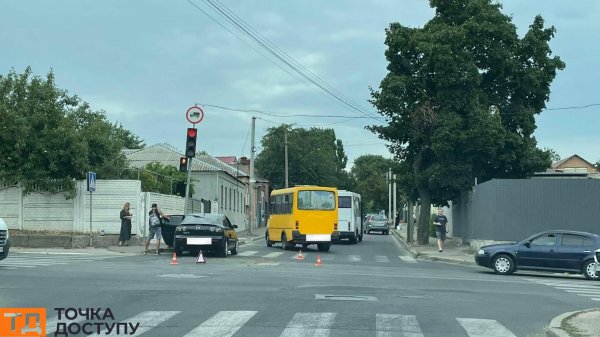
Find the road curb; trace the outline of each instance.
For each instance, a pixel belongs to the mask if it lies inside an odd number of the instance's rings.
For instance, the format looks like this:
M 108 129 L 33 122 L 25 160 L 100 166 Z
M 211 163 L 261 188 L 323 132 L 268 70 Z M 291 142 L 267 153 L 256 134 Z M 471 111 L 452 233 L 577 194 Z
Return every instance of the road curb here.
M 563 330 L 562 329 L 562 322 L 569 317 L 585 311 L 577 311 L 564 313 L 552 319 L 546 330 L 546 335 L 549 337 L 570 337 L 570 334 Z
M 409 251 L 413 258 L 415 258 L 419 256 L 418 252 L 411 247 L 411 246 L 407 244 L 404 240 L 395 230 L 391 230 L 391 232 L 398 242 L 402 244 L 403 245 L 405 249 Z

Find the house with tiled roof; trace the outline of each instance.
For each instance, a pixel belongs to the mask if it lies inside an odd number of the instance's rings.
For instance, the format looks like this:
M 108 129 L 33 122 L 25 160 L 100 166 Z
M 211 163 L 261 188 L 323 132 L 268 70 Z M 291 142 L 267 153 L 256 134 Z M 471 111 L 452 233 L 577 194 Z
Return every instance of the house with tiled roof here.
M 202 201 L 204 212 L 222 213 L 229 217 L 232 222 L 238 226 L 240 230 L 246 229 L 246 221 L 249 213 L 248 186 L 247 182 L 248 178 L 246 173 L 209 155 L 199 153 L 191 162 L 191 168 L 190 175 L 191 183 L 194 187 L 192 198 Z M 141 149 L 123 151 L 131 168 L 144 168 L 147 164 L 156 162 L 165 165 L 179 167 L 179 161 L 183 154 L 173 147 L 167 144 L 158 144 Z

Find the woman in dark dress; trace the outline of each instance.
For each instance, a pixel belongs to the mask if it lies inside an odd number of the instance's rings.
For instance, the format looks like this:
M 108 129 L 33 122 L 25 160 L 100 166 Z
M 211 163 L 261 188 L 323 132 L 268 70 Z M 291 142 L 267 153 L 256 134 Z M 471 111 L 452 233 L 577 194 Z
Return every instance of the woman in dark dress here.
M 121 227 L 118 246 L 124 245 L 128 247 L 128 241 L 131 237 L 131 223 L 132 215 L 130 211 L 130 203 L 125 203 L 120 213 Z

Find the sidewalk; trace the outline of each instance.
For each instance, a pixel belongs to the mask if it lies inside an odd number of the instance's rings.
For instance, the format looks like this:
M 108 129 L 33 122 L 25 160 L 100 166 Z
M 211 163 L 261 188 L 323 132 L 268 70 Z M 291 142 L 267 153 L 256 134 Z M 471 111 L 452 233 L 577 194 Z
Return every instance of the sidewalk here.
M 107 247 L 106 250 L 113 252 L 129 255 L 139 255 L 143 254 L 144 250 L 144 243 L 139 244 L 134 241 L 138 240 L 133 240 L 129 242 L 129 246 L 120 246 L 116 245 Z M 238 239 L 240 243 L 240 246 L 253 241 L 264 239 L 264 236 L 256 234 L 254 235 L 250 235 L 246 232 L 238 232 Z M 169 247 L 162 240 L 161 242 L 160 249 L 161 253 L 172 253 L 173 249 Z M 156 239 L 152 239 L 148 247 L 149 254 L 153 254 L 155 250 L 156 246 Z
M 437 261 L 450 263 L 476 265 L 474 258 L 475 252 L 469 245 L 464 246 L 460 244 L 460 241 L 450 238 L 445 241 L 443 252 L 438 252 L 437 241 L 436 237 L 429 237 L 429 245 L 418 245 L 415 243 L 408 244 L 406 238 L 406 224 L 401 224 L 398 230 L 392 229 L 390 231 L 398 240 L 415 258 L 433 261 Z M 600 308 L 565 313 L 554 318 L 550 323 L 545 331 L 547 336 L 552 337 L 596 337 L 600 336 Z

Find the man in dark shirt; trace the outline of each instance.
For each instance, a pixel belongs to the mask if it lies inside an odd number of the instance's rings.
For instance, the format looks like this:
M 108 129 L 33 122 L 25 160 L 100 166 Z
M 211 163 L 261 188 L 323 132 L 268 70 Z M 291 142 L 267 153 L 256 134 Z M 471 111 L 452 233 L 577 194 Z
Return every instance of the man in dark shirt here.
M 435 227 L 438 247 L 440 252 L 444 251 L 443 250 L 443 244 L 446 237 L 447 230 L 446 229 L 446 225 L 448 221 L 447 217 L 443 214 L 443 210 L 440 206 L 437 210 L 437 215 L 435 215 L 433 219 L 433 224 L 437 227 Z

